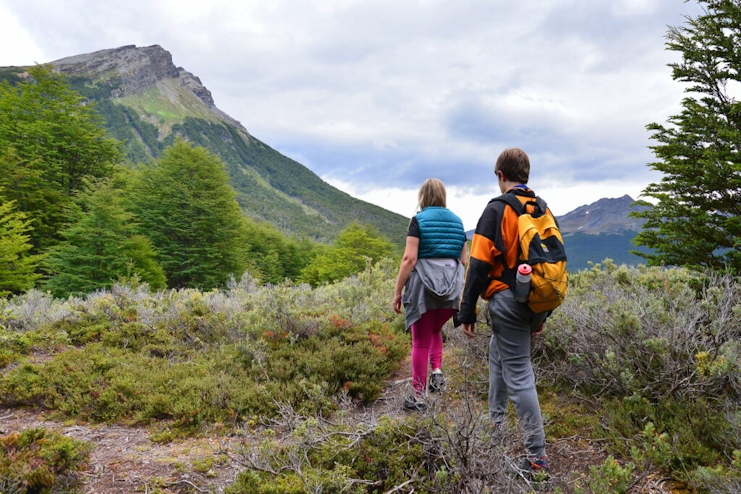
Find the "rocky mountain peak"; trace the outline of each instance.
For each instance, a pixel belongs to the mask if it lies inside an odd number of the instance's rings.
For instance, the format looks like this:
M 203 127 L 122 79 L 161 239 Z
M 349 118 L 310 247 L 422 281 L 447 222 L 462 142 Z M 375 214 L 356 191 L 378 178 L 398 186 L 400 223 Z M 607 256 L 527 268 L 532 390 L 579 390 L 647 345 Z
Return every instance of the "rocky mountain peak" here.
M 645 206 L 633 206 L 634 201 L 628 194 L 618 198 L 603 198 L 591 204 L 582 206 L 558 218 L 560 229 L 564 235 L 578 233 L 593 234 L 608 234 L 629 231 L 638 232 L 645 220 L 641 219 L 628 217 L 629 212 L 644 210 Z
M 181 67 L 176 67 L 173 62 L 171 53 L 157 45 L 138 47 L 134 45 L 127 45 L 121 47 L 68 57 L 51 62 L 56 69 L 70 76 L 78 76 L 94 82 L 99 87 L 110 88 L 110 98 L 115 99 L 127 96 L 137 96 L 156 86 L 161 94 L 167 94 L 171 92 L 168 87 L 178 86 L 193 94 L 206 108 L 220 119 L 229 123 L 248 135 L 247 131 L 238 121 L 216 107 L 211 92 L 204 86 L 199 78 Z
M 128 45 L 122 47 L 102 50 L 86 54 L 76 55 L 51 62 L 58 70 L 72 76 L 77 75 L 104 81 L 112 87 L 111 94 L 113 98 L 140 94 L 165 79 L 175 79 L 181 85 L 188 88 L 211 109 L 215 107 L 211 92 L 201 84 L 200 79 L 182 68 L 174 66 L 171 53 L 157 45 L 142 47 Z

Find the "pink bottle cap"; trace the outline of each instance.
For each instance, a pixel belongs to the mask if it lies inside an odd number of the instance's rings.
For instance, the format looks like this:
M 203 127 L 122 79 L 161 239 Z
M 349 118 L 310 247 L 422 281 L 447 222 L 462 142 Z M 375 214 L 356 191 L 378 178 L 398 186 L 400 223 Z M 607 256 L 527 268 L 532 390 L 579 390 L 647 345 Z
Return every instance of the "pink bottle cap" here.
M 532 270 L 531 266 L 527 264 L 520 264 L 518 268 L 518 272 L 523 275 L 527 275 L 531 274 Z

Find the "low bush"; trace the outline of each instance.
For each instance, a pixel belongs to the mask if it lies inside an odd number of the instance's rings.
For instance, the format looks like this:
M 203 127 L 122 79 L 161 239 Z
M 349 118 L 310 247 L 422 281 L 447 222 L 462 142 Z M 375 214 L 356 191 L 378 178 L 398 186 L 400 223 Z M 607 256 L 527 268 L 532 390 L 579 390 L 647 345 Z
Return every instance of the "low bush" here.
M 341 416 L 331 422 L 320 418 L 303 416 L 291 410 L 282 409 L 281 420 L 275 423 L 276 428 L 290 430 L 289 436 L 283 440 L 278 439 L 271 429 L 265 430 L 260 448 L 246 446 L 241 461 L 246 468 L 225 492 L 232 494 L 244 493 L 311 492 L 428 492 L 447 493 L 478 492 L 525 492 L 530 490 L 530 483 L 516 474 L 514 454 L 506 445 L 514 443 L 512 431 L 494 429 L 475 401 L 466 399 L 462 404 L 455 401 L 441 401 L 435 405 L 440 413 L 425 416 L 411 415 L 405 418 L 384 417 L 361 425 L 344 423 Z
M 332 431 L 320 417 L 342 417 L 344 402 L 373 402 L 410 348 L 403 318 L 389 308 L 398 263 L 386 260 L 340 282 L 315 287 L 289 282 L 264 286 L 248 275 L 210 293 L 191 289 L 151 292 L 144 284 L 120 285 L 84 297 L 55 300 L 38 291 L 0 301 L 0 398 L 3 405 L 41 405 L 73 419 L 153 425 L 153 440 L 164 441 L 203 430 L 204 424 L 221 423 L 238 430 L 243 424 L 283 419 L 287 407 L 310 434 L 304 438 L 294 425 L 280 428 L 295 432 L 287 438 L 268 437 L 259 456 L 244 457 L 247 468 L 232 492 L 306 492 L 307 486 L 348 492 L 393 489 L 413 478 L 409 488 L 439 492 L 478 492 L 501 481 L 512 462 L 512 450 L 490 432 L 486 418 L 488 316 L 485 302 L 479 302 L 478 336 L 471 341 L 459 331 L 447 331 L 446 360 L 448 391 L 431 416 L 382 422 L 366 422 L 357 430 L 336 421 Z M 615 461 L 596 465 L 591 475 L 571 483 L 596 492 L 623 491 L 629 480 L 660 470 L 700 492 L 736 492 L 741 482 L 741 284 L 730 276 L 679 269 L 617 266 L 608 261 L 571 276 L 569 296 L 548 320 L 543 335 L 533 340 L 533 360 L 550 439 L 583 434 L 602 441 Z M 522 444 L 509 436 L 507 444 Z
M 642 469 L 659 468 L 689 482 L 696 468 L 727 464 L 733 452 L 741 446 L 731 410 L 737 409 L 741 399 L 741 354 L 738 342 L 741 332 L 741 284 L 731 276 L 708 273 L 694 273 L 683 269 L 616 266 L 608 261 L 571 276 L 569 297 L 548 321 L 544 336 L 535 340 L 534 353 L 537 374 L 544 383 L 560 389 L 574 389 L 580 397 L 601 411 L 607 439 L 613 452 L 631 460 Z
M 68 492 L 78 481 L 74 474 L 85 466 L 91 451 L 91 445 L 38 427 L 8 434 L 0 438 L 0 489 L 2 493 L 34 493 Z
M 208 423 L 238 424 L 244 417 L 275 414 L 278 399 L 306 413 L 330 413 L 343 396 L 367 403 L 379 396 L 384 380 L 397 369 L 402 356 L 408 351 L 408 337 L 395 331 L 397 317 L 386 303 L 384 311 L 377 308 L 376 298 L 361 301 L 351 296 L 351 308 L 339 294 L 362 290 L 360 281 L 386 289 L 390 265 L 379 265 L 363 274 L 340 283 L 315 289 L 290 283 L 260 287 L 248 276 L 224 290 L 202 293 L 193 289 L 150 293 L 143 287 L 115 285 L 111 291 L 63 301 L 67 308 L 59 319 L 34 325 L 23 321 L 23 332 L 0 328 L 0 363 L 16 364 L 0 377 L 0 394 L 5 405 L 40 405 L 66 416 L 88 421 L 146 424 L 164 420 L 179 433 L 191 433 Z M 14 320 L 12 314 L 23 314 L 24 298 L 18 299 L 21 306 L 5 305 L 6 322 Z M 47 356 L 40 361 L 27 358 L 36 350 Z

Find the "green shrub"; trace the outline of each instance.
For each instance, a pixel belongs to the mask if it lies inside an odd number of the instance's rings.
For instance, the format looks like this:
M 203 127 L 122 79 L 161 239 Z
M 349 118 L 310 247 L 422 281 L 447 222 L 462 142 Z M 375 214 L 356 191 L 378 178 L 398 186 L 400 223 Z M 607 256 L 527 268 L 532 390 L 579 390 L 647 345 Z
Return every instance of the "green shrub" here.
M 635 467 L 631 462 L 623 466 L 610 455 L 599 467 L 595 466 L 590 466 L 589 477 L 587 483 L 592 494 L 622 494 L 626 493 L 633 483 L 632 478 L 632 474 Z
M 672 268 L 617 266 L 608 261 L 589 270 L 571 274 L 569 294 L 565 302 L 548 320 L 545 333 L 534 341 L 534 362 L 541 384 L 555 389 L 574 390 L 589 403 L 599 406 L 606 426 L 605 435 L 611 452 L 633 461 L 639 474 L 657 468 L 686 481 L 696 469 L 727 468 L 732 451 L 741 447 L 738 429 L 726 411 L 737 409 L 741 393 L 741 282 L 731 276 Z
M 86 464 L 92 448 L 90 444 L 67 437 L 39 428 L 31 428 L 18 433 L 14 432 L 0 438 L 0 477 L 4 482 L 4 488 L 14 487 L 19 489 L 15 492 L 26 492 L 51 493 L 56 487 L 73 485 L 75 480 L 72 475 Z
M 604 410 L 606 426 L 605 435 L 613 450 L 626 457 L 632 457 L 637 464 L 647 464 L 668 471 L 675 471 L 682 479 L 681 472 L 690 471 L 699 466 L 717 465 L 726 456 L 730 457 L 733 451 L 733 438 L 731 426 L 722 410 L 717 409 L 717 404 L 701 399 L 694 402 L 682 402 L 671 400 L 653 403 L 636 395 L 617 401 L 606 402 Z
M 0 364 L 7 365 L 0 377 L 2 405 L 40 405 L 72 419 L 150 425 L 153 439 L 162 442 L 206 430 L 210 424 L 221 423 L 230 428 L 282 420 L 287 408 L 305 417 L 341 417 L 346 402 L 373 402 L 410 348 L 402 317 L 388 307 L 399 262 L 385 260 L 350 278 L 315 288 L 290 282 L 261 286 L 249 274 L 221 289 L 205 292 L 191 289 L 151 292 L 142 285 L 113 285 L 112 290 L 60 301 L 34 291 L 0 303 Z M 739 469 L 731 458 L 735 450 L 741 450 L 741 416 L 736 412 L 741 398 L 741 291 L 737 279 L 676 269 L 616 266 L 609 262 L 573 275 L 568 299 L 549 319 L 543 336 L 533 339 L 533 359 L 545 415 L 559 418 L 546 426 L 550 437 L 590 434 L 602 438 L 620 467 L 605 463 L 592 473 L 592 489 L 620 488 L 632 462 L 634 477 L 659 469 L 696 487 L 734 484 Z M 280 478 L 253 467 L 240 480 L 244 492 L 274 492 L 277 484 L 284 491 L 305 489 L 308 484 L 350 492 L 382 479 L 390 490 L 397 479 L 414 477 L 414 489 L 452 492 L 496 484 L 510 454 L 502 445 L 492 441 L 485 422 L 487 344 L 471 344 L 457 331 L 448 333 L 446 363 L 449 390 L 437 415 L 427 420 L 372 424 L 353 442 L 340 440 L 358 432 L 341 426 L 314 442 L 298 437 L 297 449 L 276 448 L 272 457 L 280 466 L 302 457 L 310 461 L 301 472 L 283 468 Z M 480 302 L 481 328 L 488 315 Z M 600 410 L 601 430 L 592 410 Z
M 164 421 L 178 434 L 194 432 L 207 423 L 237 424 L 245 417 L 257 414 L 272 416 L 281 402 L 311 413 L 331 413 L 341 395 L 366 402 L 378 397 L 385 379 L 395 371 L 407 350 L 408 338 L 393 330 L 398 317 L 371 294 L 380 289 L 392 289 L 386 277 L 391 266 L 380 264 L 362 276 L 363 286 L 355 279 L 314 290 L 306 285 L 284 284 L 259 288 L 249 276 L 221 291 L 203 292 L 191 289 L 150 293 L 141 286 L 115 285 L 110 292 L 99 292 L 82 299 L 68 299 L 63 317 L 37 325 L 25 332 L 0 332 L 0 358 L 21 364 L 0 376 L 0 393 L 5 404 L 42 405 L 67 417 L 98 422 L 120 422 L 142 424 Z M 363 292 L 369 299 L 350 308 L 336 293 L 345 290 Z M 31 353 L 41 348 L 48 357 L 36 363 L 22 363 L 23 353 Z M 7 314 L 27 313 L 25 299 L 16 300 L 22 307 L 5 306 Z
M 698 467 L 694 472 L 690 472 L 688 483 L 698 491 L 702 493 L 725 494 L 729 494 L 741 492 L 741 451 L 735 450 L 733 456 L 732 464 L 727 466 L 719 465 L 712 467 Z
M 329 426 L 311 418 L 300 423 L 291 435 L 292 439 L 286 446 L 267 438 L 261 445 L 258 459 L 251 461 L 250 467 L 239 475 L 236 482 L 225 491 L 232 494 L 252 492 L 267 493 L 290 492 L 384 492 L 409 480 L 411 475 L 419 478 L 413 485 L 425 491 L 425 472 L 419 473 L 420 462 L 424 463 L 425 454 L 422 438 L 429 436 L 424 431 L 432 425 L 415 419 L 405 420 L 384 420 L 376 427 L 361 431 L 349 426 Z
M 304 379 L 317 384 L 326 383 L 332 392 L 344 391 L 350 396 L 366 402 L 374 400 L 380 392 L 385 378 L 398 368 L 399 361 L 406 352 L 406 340 L 393 332 L 388 325 L 373 323 L 354 326 L 337 318 L 333 318 L 330 326 L 318 334 L 292 343 L 281 340 L 275 342 L 266 367 L 268 374 L 279 381 L 287 382 Z
M 739 447 L 739 437 L 727 411 L 737 403 L 739 371 L 735 330 L 736 308 L 725 298 L 718 299 L 718 291 L 712 284 L 699 293 L 689 289 L 682 292 L 688 296 L 680 301 L 668 299 L 667 295 L 646 294 L 635 306 L 636 313 L 641 313 L 640 325 L 624 322 L 635 318 L 613 319 L 614 329 L 609 334 L 598 329 L 600 350 L 585 351 L 584 338 L 588 345 L 599 341 L 583 330 L 590 320 L 584 317 L 568 326 L 574 337 L 567 342 L 557 341 L 564 326 L 554 328 L 549 340 L 561 346 L 560 354 L 570 364 L 559 369 L 559 384 L 579 382 L 582 392 L 607 395 L 601 404 L 606 425 L 605 434 L 611 451 L 628 458 L 645 471 L 658 468 L 688 483 L 696 471 L 703 473 L 705 479 L 716 468 L 726 469 L 732 451 Z M 654 318 L 645 308 L 662 301 L 671 311 L 672 317 Z M 550 360 L 554 354 L 541 353 L 542 362 Z M 613 303 L 617 300 L 613 291 L 605 299 Z M 709 296 L 713 300 L 712 309 L 706 302 Z M 696 350 L 715 347 L 714 352 Z M 544 374 L 553 378 L 549 366 Z M 716 342 L 712 343 L 707 334 L 713 334 Z M 685 329 L 676 327 L 692 321 Z M 671 292 L 682 291 L 671 285 Z M 600 326 L 593 322 L 592 331 Z M 573 374 L 562 373 L 570 368 Z M 723 324 L 714 321 L 718 317 Z

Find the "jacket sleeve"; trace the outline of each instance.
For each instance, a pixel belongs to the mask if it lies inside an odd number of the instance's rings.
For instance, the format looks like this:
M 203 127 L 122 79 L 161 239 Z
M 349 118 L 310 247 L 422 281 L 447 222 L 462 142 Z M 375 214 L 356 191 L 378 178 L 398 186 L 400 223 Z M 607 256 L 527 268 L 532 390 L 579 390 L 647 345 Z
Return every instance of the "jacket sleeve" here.
M 458 321 L 465 324 L 476 323 L 476 306 L 479 296 L 488 288 L 490 281 L 490 274 L 500 262 L 499 257 L 502 253 L 501 222 L 502 203 L 497 207 L 494 203 L 490 202 L 482 214 L 472 239 L 469 261 L 466 273 L 459 311 L 457 315 Z

